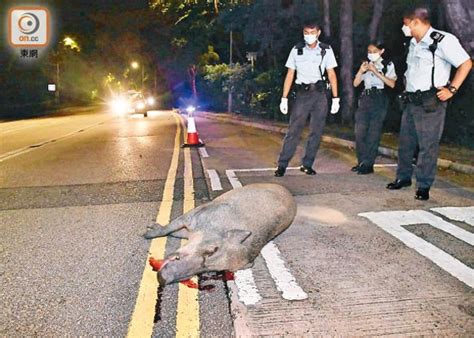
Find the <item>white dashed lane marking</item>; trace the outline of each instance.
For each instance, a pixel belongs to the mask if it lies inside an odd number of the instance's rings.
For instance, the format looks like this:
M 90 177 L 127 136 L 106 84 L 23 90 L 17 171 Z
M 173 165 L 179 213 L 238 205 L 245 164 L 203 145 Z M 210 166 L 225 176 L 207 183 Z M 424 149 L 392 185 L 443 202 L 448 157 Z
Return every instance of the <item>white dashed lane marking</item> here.
M 471 245 L 474 245 L 474 234 L 466 231 L 426 211 L 420 210 L 411 210 L 409 211 L 390 211 L 361 213 L 359 216 L 365 217 L 387 232 L 401 241 L 406 245 L 429 259 L 440 267 L 472 288 L 474 288 L 474 270 L 432 244 L 420 238 L 402 227 L 404 225 L 428 224 L 449 234 Z M 458 210 L 458 216 L 465 213 Z
M 90 125 L 84 127 L 78 130 L 62 135 L 52 139 L 50 139 L 26 146 L 0 155 L 0 162 L 2 162 L 10 159 L 39 148 L 56 142 L 61 141 L 67 138 L 75 136 L 85 131 L 103 124 L 112 119 L 108 119 L 103 121 Z
M 233 189 L 237 188 L 242 187 L 242 185 L 238 179 L 236 175 L 234 170 L 226 170 L 226 176 L 227 176 L 229 181 L 233 188 Z
M 300 300 L 307 299 L 308 295 L 298 285 L 295 278 L 285 266 L 285 264 L 281 257 L 281 253 L 274 242 L 270 241 L 262 250 L 261 254 L 269 272 L 276 285 L 277 289 L 281 292 L 284 299 L 291 300 Z M 262 299 L 256 286 L 253 274 L 251 269 L 239 270 L 235 277 L 235 283 L 237 287 L 239 300 L 246 305 L 256 304 Z M 234 169 L 226 170 L 226 175 L 233 188 L 243 187 L 235 172 L 245 172 L 272 171 L 276 168 L 258 168 L 256 169 Z M 291 167 L 286 169 L 300 169 Z
M 237 271 L 234 275 L 235 279 L 234 280 L 237 287 L 237 291 L 239 300 L 246 305 L 254 305 L 258 303 L 262 298 L 258 291 L 253 274 L 251 268 Z
M 282 294 L 282 298 L 289 300 L 302 300 L 308 298 L 308 296 L 297 283 L 295 278 L 285 266 L 284 261 L 282 260 L 280 251 L 273 241 L 271 241 L 262 249 L 261 253 L 267 265 L 269 271 L 276 284 L 277 288 Z
M 212 169 L 208 169 L 207 171 L 211 184 L 211 189 L 214 191 L 219 191 L 223 190 L 220 179 L 216 170 Z
M 374 164 L 374 167 L 397 167 L 397 164 Z
M 202 147 L 198 148 L 199 152 L 201 156 L 201 157 L 206 158 L 210 157 L 209 156 L 209 155 L 205 147 Z

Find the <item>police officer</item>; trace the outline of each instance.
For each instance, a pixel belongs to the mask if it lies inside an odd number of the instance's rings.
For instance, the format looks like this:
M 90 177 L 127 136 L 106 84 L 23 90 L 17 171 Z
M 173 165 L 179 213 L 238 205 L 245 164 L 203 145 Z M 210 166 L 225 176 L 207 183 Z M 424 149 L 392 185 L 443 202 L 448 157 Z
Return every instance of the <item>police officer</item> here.
M 359 106 L 355 114 L 355 127 L 356 149 L 358 164 L 351 169 L 351 170 L 363 175 L 373 173 L 373 167 L 377 154 L 384 120 L 386 115 L 388 104 L 388 98 L 384 90 L 385 84 L 393 89 L 397 78 L 393 62 L 384 59 L 383 56 L 385 49 L 381 43 L 371 42 L 368 46 L 368 60 L 362 63 L 353 83 L 354 87 L 358 87 L 363 81 L 365 88 L 360 95 Z
M 470 57 L 460 44 L 457 38 L 452 34 L 431 28 L 429 13 L 426 8 L 417 8 L 406 13 L 404 17 L 402 30 L 405 35 L 412 37 L 407 57 L 406 86 L 406 92 L 403 97 L 406 105 L 403 112 L 400 131 L 398 166 L 395 180 L 387 185 L 387 189 L 398 189 L 411 185 L 413 155 L 417 144 L 420 148 L 415 171 L 417 186 L 415 198 L 419 200 L 428 200 L 430 188 L 434 181 L 440 140 L 443 132 L 447 101 L 455 95 L 472 68 L 472 62 Z M 457 68 L 453 79 L 449 83 L 451 65 Z
M 339 109 L 339 103 L 336 74 L 334 68 L 338 66 L 331 46 L 318 41 L 321 31 L 320 26 L 314 23 L 308 23 L 303 26 L 304 44 L 297 44 L 290 52 L 286 65 L 288 69 L 283 88 L 283 94 L 280 105 L 280 109 L 283 114 L 288 114 L 288 96 L 296 73 L 296 98 L 291 113 L 288 131 L 285 137 L 278 161 L 278 167 L 274 175 L 278 177 L 284 176 L 288 164 L 295 152 L 302 131 L 309 116 L 310 120 L 310 132 L 305 149 L 305 153 L 300 170 L 309 175 L 315 175 L 316 171 L 312 167 L 320 144 L 320 140 L 325 123 L 328 110 L 328 89 L 332 91 L 332 102 L 331 113 L 336 114 Z

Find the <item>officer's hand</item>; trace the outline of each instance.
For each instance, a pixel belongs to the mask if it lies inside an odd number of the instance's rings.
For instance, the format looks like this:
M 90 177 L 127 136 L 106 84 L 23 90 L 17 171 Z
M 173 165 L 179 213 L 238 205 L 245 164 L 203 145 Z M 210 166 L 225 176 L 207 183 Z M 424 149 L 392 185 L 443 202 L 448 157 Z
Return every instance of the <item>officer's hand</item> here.
M 333 98 L 332 101 L 331 110 L 331 114 L 337 114 L 340 108 L 340 98 Z
M 440 101 L 446 101 L 453 97 L 454 94 L 447 88 L 445 87 L 441 87 L 443 88 L 438 88 L 437 96 Z
M 377 73 L 378 71 L 373 63 L 368 63 L 368 70 L 374 73 Z
M 280 109 L 281 113 L 285 115 L 288 113 L 288 98 L 283 98 L 283 97 L 281 98 Z
M 362 63 L 360 67 L 360 72 L 361 70 L 364 74 L 368 69 L 368 62 L 366 61 Z

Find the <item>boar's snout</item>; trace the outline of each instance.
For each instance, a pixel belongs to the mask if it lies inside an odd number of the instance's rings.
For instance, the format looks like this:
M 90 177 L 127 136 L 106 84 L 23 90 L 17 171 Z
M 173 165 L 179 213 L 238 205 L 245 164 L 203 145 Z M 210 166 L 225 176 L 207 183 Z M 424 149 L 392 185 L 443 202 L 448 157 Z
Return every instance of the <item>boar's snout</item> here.
M 167 259 L 158 273 L 158 277 L 160 285 L 164 285 L 188 279 L 192 277 L 197 274 L 202 272 L 202 265 L 203 261 L 202 258 L 195 256 L 183 256 L 173 255 Z

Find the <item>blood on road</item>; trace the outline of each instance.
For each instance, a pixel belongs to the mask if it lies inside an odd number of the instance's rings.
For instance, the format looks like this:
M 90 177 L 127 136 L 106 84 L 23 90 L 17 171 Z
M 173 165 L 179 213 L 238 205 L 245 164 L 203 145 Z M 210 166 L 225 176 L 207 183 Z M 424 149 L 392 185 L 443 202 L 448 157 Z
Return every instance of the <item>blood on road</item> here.
M 200 286 L 195 282 L 190 279 L 186 279 L 179 282 L 191 288 L 210 291 L 211 290 L 215 288 L 211 285 L 207 286 Z M 161 268 L 163 264 L 164 260 L 165 259 L 158 260 L 152 257 L 149 258 L 149 263 L 153 269 L 153 270 L 158 272 Z M 212 278 L 207 277 L 203 279 L 206 280 L 212 279 L 216 280 L 219 279 L 224 281 L 226 282 L 230 280 L 234 280 L 234 273 L 229 271 L 225 271 L 222 275 L 222 277 Z

